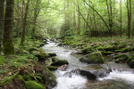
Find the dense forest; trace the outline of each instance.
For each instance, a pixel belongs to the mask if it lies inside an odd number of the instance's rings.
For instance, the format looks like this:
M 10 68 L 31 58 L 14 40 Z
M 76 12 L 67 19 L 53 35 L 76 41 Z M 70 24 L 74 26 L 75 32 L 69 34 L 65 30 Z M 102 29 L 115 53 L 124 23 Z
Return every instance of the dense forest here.
M 134 0 L 0 0 L 0 89 L 51 89 L 56 86 L 57 83 L 55 75 L 49 70 L 57 69 L 59 66 L 59 64 L 70 64 L 65 60 L 60 60 L 54 56 L 57 54 L 53 53 L 46 53 L 42 47 L 47 43 L 48 39 L 50 39 L 62 47 L 64 46 L 68 46 L 75 49 L 75 50 L 79 49 L 82 51 L 78 51 L 77 54 L 82 55 L 89 55 L 87 57 L 93 53 L 98 59 L 94 59 L 91 61 L 80 58 L 80 62 L 85 62 L 89 64 L 101 64 L 105 63 L 105 59 L 99 57 L 103 55 L 108 56 L 112 54 L 117 55 L 113 57 L 117 60 L 114 60 L 115 63 L 123 63 L 128 64 L 129 68 L 134 68 L 134 42 L 133 38 L 134 34 L 134 20 L 133 16 L 134 8 Z M 58 65 L 54 66 L 46 66 L 50 58 L 51 58 L 54 63 L 58 60 Z M 58 89 L 57 87 L 53 89 Z

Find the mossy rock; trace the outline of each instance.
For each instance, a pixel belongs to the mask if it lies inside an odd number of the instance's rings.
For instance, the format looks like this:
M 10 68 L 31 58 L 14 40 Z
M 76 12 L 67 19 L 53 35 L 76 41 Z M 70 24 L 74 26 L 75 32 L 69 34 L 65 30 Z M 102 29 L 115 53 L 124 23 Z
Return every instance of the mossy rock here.
M 44 43 L 42 42 L 39 44 L 41 48 L 43 45 L 44 47 Z
M 115 45 L 106 45 L 108 46 L 104 47 L 104 50 L 107 51 L 113 51 L 118 49 L 119 48 Z
M 38 57 L 39 61 L 41 60 L 45 60 L 47 57 L 46 53 L 44 52 L 36 51 L 32 51 L 32 54 L 37 57 Z
M 121 49 L 117 50 L 114 51 L 116 52 L 123 52 L 123 50 Z
M 25 82 L 26 86 L 26 89 L 47 89 L 45 87 L 38 83 L 34 81 L 27 81 Z
M 127 52 L 131 50 L 131 47 L 130 46 L 126 46 L 126 47 L 121 49 L 123 53 L 124 52 Z
M 120 61 L 121 60 L 117 59 L 116 58 L 115 63 L 120 63 Z
M 87 54 L 92 52 L 92 48 L 91 47 L 87 47 L 82 49 L 82 53 Z
M 56 53 L 48 53 L 48 54 L 50 57 L 57 56 Z
M 41 80 L 44 82 L 40 82 L 46 85 L 47 87 L 51 87 L 51 88 L 55 86 L 56 86 L 57 82 L 56 83 L 56 79 L 53 73 L 44 65 L 40 66 L 40 65 L 36 66 L 34 68 L 36 75 L 37 76 L 41 77 Z M 35 78 L 37 79 L 37 77 Z
M 58 46 L 62 46 L 63 44 L 64 43 L 59 43 Z
M 126 60 L 130 57 L 126 54 L 118 54 L 120 55 L 116 55 L 115 58 L 116 59 L 118 59 L 122 62 L 128 61 Z
M 121 43 L 118 45 L 119 49 L 124 48 L 126 47 L 126 43 Z
M 128 65 L 133 59 L 132 56 L 131 58 L 130 56 L 127 61 Z
M 33 48 L 29 48 L 29 53 L 33 54 L 32 53 L 32 51 L 37 51 L 39 50 L 35 47 L 31 47 Z
M 109 55 L 114 53 L 110 51 L 109 51 L 103 51 L 102 54 L 105 55 Z
M 52 62 L 55 62 L 59 60 L 60 59 L 56 57 L 52 57 Z
M 55 66 L 48 66 L 46 67 L 50 70 L 57 70 L 57 67 Z
M 94 52 L 83 57 L 79 59 L 81 62 L 85 62 L 86 63 L 91 64 L 104 63 L 104 59 L 101 53 L 102 52 L 97 51 L 99 52 Z
M 69 64 L 67 60 L 57 60 L 57 61 L 52 63 L 51 66 L 60 66 L 65 64 Z
M 134 59 L 132 60 L 131 61 L 129 64 L 130 67 L 133 68 L 134 68 Z
M 100 50 L 104 50 L 104 47 L 100 47 L 102 46 L 98 47 L 95 49 L 102 51 Z
M 46 81 L 45 84 L 50 87 L 53 87 L 57 85 L 55 84 L 57 84 L 55 75 L 44 65 L 42 66 L 43 68 L 43 73 L 45 73 L 41 75 L 44 75 L 45 81 Z

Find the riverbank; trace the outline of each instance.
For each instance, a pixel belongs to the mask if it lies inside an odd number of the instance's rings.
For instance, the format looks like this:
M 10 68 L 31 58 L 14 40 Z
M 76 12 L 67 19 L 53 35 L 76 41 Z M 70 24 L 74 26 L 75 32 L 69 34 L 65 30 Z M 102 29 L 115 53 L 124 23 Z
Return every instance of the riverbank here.
M 103 55 L 110 56 L 111 56 L 115 57 L 115 62 L 118 63 L 128 63 L 128 65 L 132 68 L 134 68 L 134 40 L 132 39 L 128 39 L 125 37 L 119 38 L 121 37 L 116 36 L 112 38 L 109 37 L 105 38 L 81 38 L 71 39 L 67 39 L 61 40 L 59 44 L 57 45 L 61 46 L 65 46 L 68 45 L 73 48 L 75 48 L 80 51 L 76 52 L 79 54 L 89 54 L 96 51 L 100 51 Z M 125 54 L 127 57 L 128 55 L 128 57 L 124 59 L 122 56 L 118 57 L 117 57 L 114 56 L 119 55 L 122 54 L 120 55 Z
M 41 46 L 45 45 L 43 44 L 45 43 L 41 40 L 36 40 L 36 41 L 31 39 L 27 39 L 27 41 L 23 47 L 18 44 L 19 43 L 19 39 L 14 39 L 14 44 L 15 44 L 14 48 L 15 50 L 15 54 L 6 56 L 2 55 L 0 57 L 0 89 L 35 89 L 50 89 L 56 85 L 57 83 L 55 77 L 51 71 L 43 64 L 39 61 L 44 60 L 46 60 L 47 59 L 49 55 L 43 50 L 42 50 Z

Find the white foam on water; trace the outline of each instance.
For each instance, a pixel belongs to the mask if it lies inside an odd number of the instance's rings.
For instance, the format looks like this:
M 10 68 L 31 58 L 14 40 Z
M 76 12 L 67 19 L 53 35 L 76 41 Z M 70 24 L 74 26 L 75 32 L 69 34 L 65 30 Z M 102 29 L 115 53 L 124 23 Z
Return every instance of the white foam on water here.
M 85 86 L 86 88 L 85 84 L 87 81 L 88 80 L 80 76 L 76 75 L 72 75 L 71 77 L 63 77 L 65 76 L 57 78 L 58 85 L 57 83 L 57 86 L 53 89 L 83 89 Z
M 99 80 L 112 79 L 118 80 L 119 79 L 125 81 L 129 83 L 134 84 L 134 73 L 133 73 L 130 71 L 121 71 L 115 70 L 111 72 L 110 73 L 107 77 L 101 78 L 99 78 Z

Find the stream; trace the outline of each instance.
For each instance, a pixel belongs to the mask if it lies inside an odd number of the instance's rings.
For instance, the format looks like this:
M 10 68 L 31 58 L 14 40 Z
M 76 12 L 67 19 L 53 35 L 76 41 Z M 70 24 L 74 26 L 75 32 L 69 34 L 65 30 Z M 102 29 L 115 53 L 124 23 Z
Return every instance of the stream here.
M 83 56 L 84 55 L 76 54 L 71 54 L 76 52 L 76 50 L 69 47 L 68 46 L 62 47 L 57 46 L 57 44 L 53 42 L 49 41 L 47 42 L 49 43 L 42 47 L 45 52 L 48 53 L 56 53 L 57 56 L 56 57 L 62 60 L 63 59 L 67 60 L 70 63 L 65 71 L 58 70 L 54 71 L 51 71 L 55 74 L 58 85 L 52 89 L 134 89 L 134 71 L 131 69 L 125 64 L 117 64 L 112 61 L 104 63 L 105 64 L 89 64 L 83 63 L 79 61 L 79 58 Z M 72 73 L 71 77 L 69 77 L 71 76 L 66 74 L 72 70 L 77 69 L 82 69 L 90 71 L 100 71 L 107 68 L 109 65 L 112 69 L 116 69 L 114 70 L 113 70 L 109 73 L 107 73 L 107 75 L 103 77 L 98 77 L 97 80 L 88 80 L 86 77 L 82 76 L 78 73 Z M 107 59 L 111 57 L 109 57 L 104 58 Z M 120 70 L 117 70 L 118 69 Z

